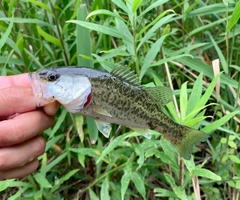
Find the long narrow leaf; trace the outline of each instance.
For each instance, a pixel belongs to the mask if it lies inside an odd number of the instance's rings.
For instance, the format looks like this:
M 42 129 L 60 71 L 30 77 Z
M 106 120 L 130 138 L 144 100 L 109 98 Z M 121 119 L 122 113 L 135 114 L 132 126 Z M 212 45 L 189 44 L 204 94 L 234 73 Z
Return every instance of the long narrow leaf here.
M 240 6 L 240 2 L 239 0 L 235 7 L 232 15 L 229 21 L 226 29 L 228 30 L 226 31 L 230 31 L 232 28 L 238 21 L 240 17 L 240 12 L 239 14 Z
M 213 122 L 207 126 L 202 129 L 203 132 L 208 133 L 209 133 L 215 130 L 219 127 L 220 127 L 225 124 L 228 120 L 235 116 L 235 115 L 240 113 L 240 110 L 237 110 L 233 112 L 226 115 L 218 120 Z
M 163 42 L 166 37 L 167 36 L 163 36 L 157 40 L 152 46 L 150 50 L 148 52 L 144 60 L 144 62 L 141 70 L 140 79 L 142 78 L 145 73 L 152 63 L 158 53 L 159 53 Z
M 62 46 L 60 40 L 44 31 L 44 30 L 39 27 L 41 26 L 37 26 L 37 30 L 40 35 L 46 40 L 58 46 L 58 47 L 62 48 Z
M 92 30 L 109 35 L 113 37 L 120 38 L 126 40 L 130 42 L 129 38 L 126 37 L 122 34 L 115 28 L 114 27 L 110 28 L 109 27 L 97 24 L 95 24 L 88 22 L 77 20 L 70 20 L 66 22 L 71 23 L 77 24 L 84 27 L 89 29 Z
M 13 27 L 13 21 L 11 21 L 7 29 L 4 33 L 0 39 L 0 52 L 3 46 L 6 42 L 10 34 Z
M 207 102 L 212 94 L 212 93 L 214 90 L 216 84 L 222 73 L 219 73 L 213 80 L 208 87 L 204 94 L 198 102 L 196 106 L 195 105 L 194 110 L 204 107 L 204 106 Z

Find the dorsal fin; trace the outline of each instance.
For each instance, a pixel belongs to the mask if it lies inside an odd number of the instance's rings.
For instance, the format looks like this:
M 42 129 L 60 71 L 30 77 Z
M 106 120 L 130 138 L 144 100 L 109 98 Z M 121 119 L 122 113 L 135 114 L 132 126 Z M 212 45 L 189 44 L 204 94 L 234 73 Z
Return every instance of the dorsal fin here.
M 169 102 L 172 101 L 172 90 L 170 88 L 162 86 L 159 86 L 155 87 L 148 87 L 144 89 L 149 93 L 149 94 L 153 100 L 157 103 L 160 108 L 164 106 Z
M 115 66 L 111 72 L 111 74 L 117 77 L 123 81 L 127 82 L 134 85 L 140 86 L 140 82 L 139 79 L 135 73 L 129 68 L 128 67 L 116 66 L 116 68 Z

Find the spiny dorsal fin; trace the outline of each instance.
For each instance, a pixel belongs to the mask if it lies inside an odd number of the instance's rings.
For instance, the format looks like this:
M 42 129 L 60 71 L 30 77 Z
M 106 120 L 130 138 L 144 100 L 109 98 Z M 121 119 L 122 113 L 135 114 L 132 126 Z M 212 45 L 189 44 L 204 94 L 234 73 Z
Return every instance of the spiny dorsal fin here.
M 157 103 L 160 108 L 164 106 L 169 102 L 172 101 L 172 90 L 170 88 L 162 86 L 158 86 L 156 87 L 151 87 L 145 88 L 145 89 L 156 103 Z
M 139 86 L 140 86 L 140 83 L 138 78 L 136 74 L 131 69 L 127 67 L 117 66 L 116 68 L 115 66 L 111 72 L 111 74 L 117 77 L 123 81 Z

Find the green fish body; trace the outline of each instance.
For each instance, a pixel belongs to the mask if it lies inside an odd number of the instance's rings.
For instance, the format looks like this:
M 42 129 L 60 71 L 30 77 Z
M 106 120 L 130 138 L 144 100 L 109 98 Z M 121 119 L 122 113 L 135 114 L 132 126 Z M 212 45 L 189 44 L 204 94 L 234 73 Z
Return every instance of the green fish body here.
M 95 69 L 80 67 L 63 67 L 61 68 L 49 68 L 38 71 L 29 75 L 35 96 L 38 102 L 38 106 L 42 106 L 52 101 L 57 100 L 70 112 L 77 113 L 94 118 L 94 119 L 99 130 L 104 136 L 108 137 L 111 130 L 111 123 L 123 125 L 143 134 L 145 137 L 150 138 L 149 129 L 154 130 L 160 133 L 176 147 L 179 152 L 184 158 L 189 159 L 191 155 L 193 146 L 201 141 L 208 139 L 206 134 L 197 130 L 176 123 L 162 112 L 160 109 L 172 99 L 172 93 L 170 89 L 166 87 L 142 87 L 139 83 L 136 75 L 126 67 L 115 67 L 111 73 L 103 72 Z

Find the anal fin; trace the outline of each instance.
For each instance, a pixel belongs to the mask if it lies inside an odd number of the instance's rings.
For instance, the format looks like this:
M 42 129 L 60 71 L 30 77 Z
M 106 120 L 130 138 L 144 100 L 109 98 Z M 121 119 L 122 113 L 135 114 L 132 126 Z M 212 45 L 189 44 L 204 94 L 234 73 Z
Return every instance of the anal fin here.
M 111 127 L 110 123 L 104 122 L 97 120 L 95 120 L 96 125 L 99 131 L 107 138 L 109 137 L 112 127 Z

